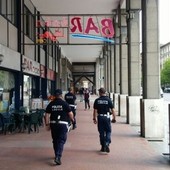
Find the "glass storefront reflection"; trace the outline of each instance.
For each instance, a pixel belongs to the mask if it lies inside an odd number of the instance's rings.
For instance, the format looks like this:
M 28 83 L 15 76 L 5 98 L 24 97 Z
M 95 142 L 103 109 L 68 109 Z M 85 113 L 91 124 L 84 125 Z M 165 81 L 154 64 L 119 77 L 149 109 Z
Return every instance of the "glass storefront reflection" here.
M 25 75 L 24 76 L 24 85 L 23 100 L 23 106 L 27 106 L 26 107 L 30 106 L 30 101 L 32 94 L 32 77 Z
M 15 81 L 14 74 L 11 72 L 0 70 L 0 112 L 7 112 L 9 108 L 10 106 L 10 108 L 14 108 L 15 102 L 14 104 L 15 98 L 15 90 L 14 92 Z

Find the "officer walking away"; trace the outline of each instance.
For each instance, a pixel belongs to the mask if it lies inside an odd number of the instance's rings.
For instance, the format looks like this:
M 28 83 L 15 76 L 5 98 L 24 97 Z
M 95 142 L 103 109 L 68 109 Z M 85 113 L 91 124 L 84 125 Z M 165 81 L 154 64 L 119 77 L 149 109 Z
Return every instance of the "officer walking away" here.
M 55 161 L 56 165 L 61 165 L 61 160 L 62 154 L 64 147 L 64 145 L 67 139 L 68 125 L 70 122 L 70 121 L 74 122 L 74 117 L 70 107 L 69 106 L 62 98 L 62 91 L 61 89 L 57 89 L 55 94 L 56 96 L 56 98 L 47 105 L 45 116 L 45 121 L 47 130 L 51 129 L 51 133 L 53 145 L 55 156 L 54 163 Z
M 76 122 L 76 117 L 75 119 L 76 115 L 76 107 L 75 100 L 76 102 L 76 97 L 71 88 L 68 88 L 68 93 L 66 93 L 64 99 L 65 97 L 65 100 L 69 105 L 74 115 L 74 119 L 73 128 L 74 129 L 77 127 Z
M 80 102 L 83 102 L 83 96 L 84 88 L 82 88 L 79 90 L 80 98 Z
M 86 88 L 84 92 L 84 97 L 85 107 L 85 111 L 87 108 L 87 106 L 89 110 L 90 108 L 90 94 L 88 89 Z
M 110 151 L 109 145 L 111 142 L 111 124 L 110 115 L 111 113 L 114 121 L 115 122 L 116 122 L 116 118 L 115 111 L 113 107 L 113 104 L 109 97 L 105 94 L 106 92 L 104 88 L 101 88 L 97 91 L 99 91 L 99 95 L 100 97 L 95 100 L 93 107 L 93 122 L 98 125 L 99 136 L 101 147 L 101 152 L 105 152 L 109 153 Z

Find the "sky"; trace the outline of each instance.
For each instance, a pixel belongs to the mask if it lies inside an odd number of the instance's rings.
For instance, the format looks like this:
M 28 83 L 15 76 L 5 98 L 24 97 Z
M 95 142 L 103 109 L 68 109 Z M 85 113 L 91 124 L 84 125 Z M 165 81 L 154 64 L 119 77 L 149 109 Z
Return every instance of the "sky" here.
M 160 13 L 159 17 L 160 16 L 159 20 L 160 28 L 160 42 L 161 44 L 165 44 L 169 42 L 170 42 L 170 0 L 159 0 L 160 6 Z

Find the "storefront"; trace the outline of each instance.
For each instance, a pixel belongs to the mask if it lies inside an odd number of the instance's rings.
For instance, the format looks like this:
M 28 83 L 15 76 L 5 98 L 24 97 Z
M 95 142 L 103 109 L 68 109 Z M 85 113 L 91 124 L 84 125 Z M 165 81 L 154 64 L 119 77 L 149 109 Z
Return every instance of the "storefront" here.
M 9 110 L 9 106 L 10 107 L 14 108 L 15 104 L 15 87 L 14 89 L 15 85 L 15 77 L 13 72 L 8 71 L 0 70 L 0 112 L 5 112 Z
M 26 107 L 30 107 L 31 105 L 31 99 L 34 98 L 39 98 L 40 96 L 40 64 L 33 60 L 24 56 L 23 55 L 22 62 L 23 80 L 23 106 Z
M 3 57 L 0 63 L 0 112 L 6 112 L 10 110 L 8 109 L 14 109 L 16 106 L 16 104 L 20 105 L 20 96 L 19 91 L 20 93 L 20 83 L 19 85 L 20 79 L 19 80 L 20 70 L 20 57 L 21 57 L 19 53 L 1 44 L 0 45 L 0 53 Z
M 52 95 L 54 95 L 55 90 L 56 88 L 56 84 L 55 77 L 56 75 L 54 71 L 50 69 L 47 69 L 47 95 L 48 97 Z
M 44 65 L 40 65 L 40 97 L 43 99 L 47 99 L 47 86 L 46 71 L 46 67 Z

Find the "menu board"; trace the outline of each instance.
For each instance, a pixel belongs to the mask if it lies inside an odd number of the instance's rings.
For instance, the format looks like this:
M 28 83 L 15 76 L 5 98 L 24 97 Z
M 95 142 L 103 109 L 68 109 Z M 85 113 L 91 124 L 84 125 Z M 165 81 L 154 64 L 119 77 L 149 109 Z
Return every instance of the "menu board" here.
M 31 109 L 42 109 L 42 99 L 40 98 L 35 98 L 31 99 Z

